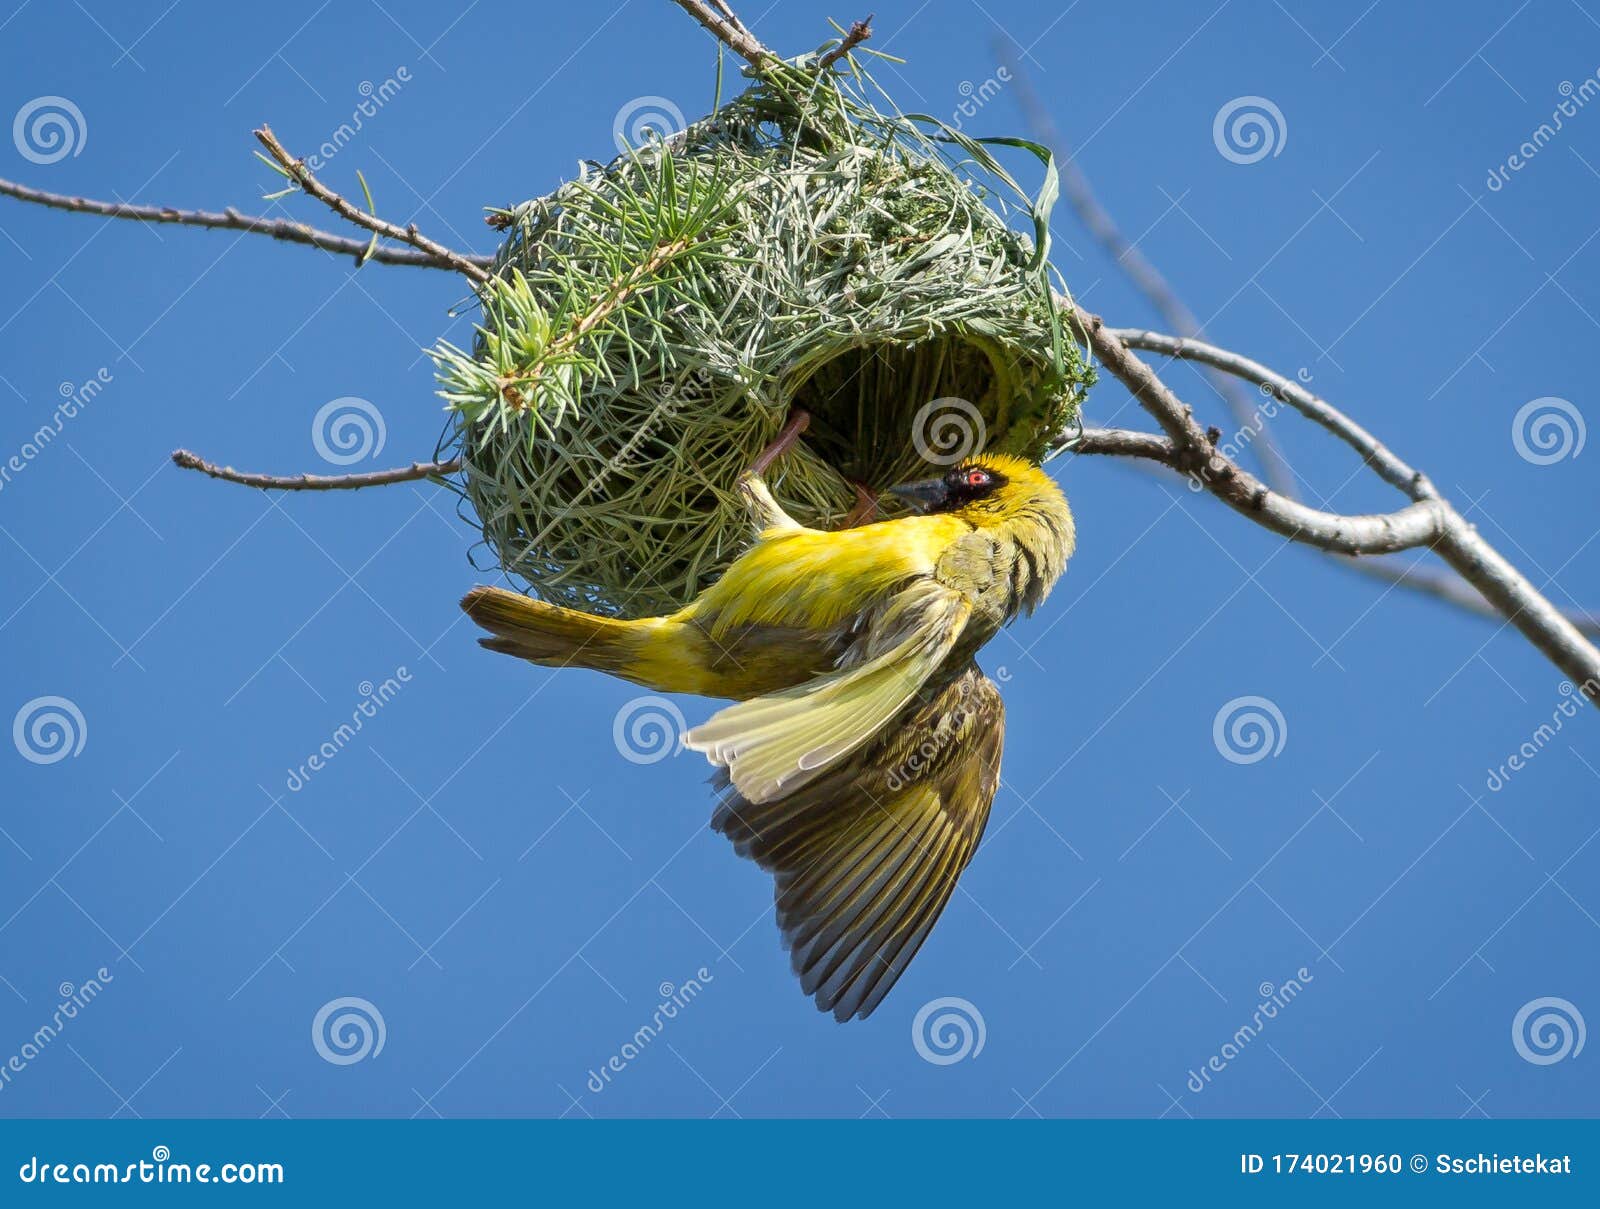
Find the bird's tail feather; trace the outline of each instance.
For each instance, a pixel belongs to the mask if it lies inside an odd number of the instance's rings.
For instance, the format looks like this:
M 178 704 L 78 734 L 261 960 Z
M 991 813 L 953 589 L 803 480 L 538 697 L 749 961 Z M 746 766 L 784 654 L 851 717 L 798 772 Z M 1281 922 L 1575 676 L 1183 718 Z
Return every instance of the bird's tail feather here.
M 474 621 L 495 636 L 478 640 L 483 647 L 547 666 L 576 666 L 628 676 L 640 645 L 641 623 L 596 616 L 535 600 L 504 589 L 480 586 L 473 589 L 461 600 L 461 607 Z

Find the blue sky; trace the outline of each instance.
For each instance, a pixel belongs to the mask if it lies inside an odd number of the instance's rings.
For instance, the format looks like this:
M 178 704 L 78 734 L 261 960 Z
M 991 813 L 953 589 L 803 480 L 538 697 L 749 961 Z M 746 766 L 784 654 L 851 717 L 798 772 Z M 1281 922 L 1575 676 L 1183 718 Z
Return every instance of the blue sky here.
M 0 201 L 0 454 L 17 454 L 69 395 L 88 402 L 0 487 L 0 721 L 23 715 L 22 739 L 0 747 L 0 1060 L 0 1115 L 100 1115 L 1537 1116 L 1600 1113 L 1591 1051 L 1533 1063 L 1512 1040 L 1519 1011 L 1545 997 L 1600 1022 L 1600 753 L 1589 717 L 1565 718 L 1562 677 L 1510 629 L 1351 575 L 1171 483 L 1107 461 L 1052 463 L 1079 516 L 1080 548 L 1048 605 L 984 653 L 1009 705 L 1005 778 L 984 845 L 930 943 L 873 1020 L 838 1027 L 798 993 L 776 939 L 768 879 L 705 827 L 711 808 L 700 758 L 623 759 L 612 728 L 638 691 L 583 671 L 553 674 L 479 651 L 457 611 L 474 533 L 435 488 L 270 497 L 173 469 L 175 446 L 247 469 L 332 472 L 311 437 L 324 405 L 355 396 L 382 416 L 383 448 L 353 470 L 430 457 L 442 420 L 423 346 L 469 332 L 449 311 L 465 292 L 445 274 L 352 262 L 250 236 L 114 223 Z M 1035 5 L 878 2 L 875 46 L 909 60 L 880 74 L 903 106 L 947 116 L 996 74 L 995 40 L 1010 41 L 1110 210 L 1222 343 L 1303 377 L 1425 470 L 1558 605 L 1600 607 L 1592 449 L 1540 463 L 1520 455 L 1514 423 L 1527 403 L 1557 398 L 1570 425 L 1594 414 L 1600 105 L 1577 106 L 1600 65 L 1600 15 L 1567 0 L 1452 6 L 1448 20 L 1383 0 L 1365 10 L 1290 3 Z M 260 200 L 277 182 L 250 154 L 262 120 L 304 155 L 332 136 L 372 89 L 388 98 L 323 173 L 351 194 L 359 168 L 383 213 L 467 250 L 493 250 L 480 210 L 537 195 L 610 149 L 616 116 L 635 98 L 663 98 L 691 118 L 710 104 L 714 57 L 708 38 L 666 2 L 579 6 L 283 3 L 272 9 L 87 3 L 13 7 L 0 35 L 0 119 L 62 97 L 74 151 L 0 139 L 0 175 L 62 193 L 275 213 L 331 226 L 310 199 Z M 1389 508 L 1397 498 L 1320 432 L 1282 416 L 1275 431 L 1307 490 L 1345 512 Z M 1151 309 L 1062 208 L 1054 260 L 1081 299 L 1119 325 L 1156 325 Z M 950 996 L 983 1021 L 983 1049 L 950 1064 L 925 1061 L 912 1037 L 919 1008 Z M 775 47 L 798 53 L 859 13 L 794 3 L 743 15 Z M 384 1027 L 360 1061 L 327 1061 L 312 1036 L 323 1007 L 353 997 Z M 1272 703 L 1275 755 L 1235 763 L 1213 741 L 1218 715 L 1249 696 Z M 1240 96 L 1272 102 L 1274 152 L 1248 164 L 1213 141 L 1213 120 Z M 597 1092 L 588 1082 L 690 978 L 701 991 Z M 77 753 L 43 763 L 26 723 L 54 709 L 83 740 Z M 1013 87 L 1003 84 L 965 129 L 1002 135 L 1022 128 Z M 291 776 L 369 698 L 385 699 L 326 768 Z M 1089 400 L 1091 421 L 1140 426 L 1138 410 L 1110 379 Z M 1570 91 L 1574 110 L 1557 136 L 1488 184 Z M 1177 365 L 1167 380 L 1219 425 L 1223 412 L 1201 376 Z M 1223 1048 L 1291 978 L 1299 992 L 1231 1056 Z M 29 1057 L 23 1047 L 92 979 L 99 993 Z M 1489 775 L 1528 742 L 1537 753 L 1495 789 Z M 708 703 L 673 702 L 692 723 Z

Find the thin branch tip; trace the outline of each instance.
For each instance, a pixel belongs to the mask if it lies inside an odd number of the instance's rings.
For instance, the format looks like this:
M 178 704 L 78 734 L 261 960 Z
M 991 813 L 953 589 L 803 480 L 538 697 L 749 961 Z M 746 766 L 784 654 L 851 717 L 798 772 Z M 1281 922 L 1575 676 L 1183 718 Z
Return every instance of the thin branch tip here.
M 463 462 L 460 458 L 429 462 L 414 462 L 408 466 L 373 471 L 327 476 L 304 473 L 296 475 L 278 475 L 239 471 L 230 466 L 217 465 L 186 449 L 177 449 L 171 455 L 171 460 L 179 467 L 198 472 L 222 481 L 264 490 L 309 491 L 349 490 L 442 478 L 461 470 Z
M 824 54 L 818 63 L 818 72 L 826 71 L 841 59 L 850 54 L 856 47 L 870 39 L 873 34 L 871 24 L 875 17 L 875 13 L 869 13 L 865 18 L 854 22 L 836 47 Z
M 359 265 L 367 260 L 380 263 L 459 271 L 456 264 L 412 247 L 370 246 L 370 241 L 341 236 L 288 219 L 246 214 L 231 206 L 215 211 L 109 201 L 50 192 L 0 178 L 0 194 L 25 202 L 67 212 L 151 223 L 260 234 L 282 242 L 318 248 L 339 256 L 350 255 Z M 486 270 L 493 263 L 490 256 L 463 256 Z

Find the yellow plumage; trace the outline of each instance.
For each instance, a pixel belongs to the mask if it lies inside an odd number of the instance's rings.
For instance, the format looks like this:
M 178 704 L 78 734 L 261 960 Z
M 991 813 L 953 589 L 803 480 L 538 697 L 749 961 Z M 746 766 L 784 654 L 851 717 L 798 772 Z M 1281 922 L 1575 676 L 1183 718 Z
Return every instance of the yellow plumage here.
M 804 990 L 840 1019 L 870 1015 L 921 945 L 980 840 L 998 781 L 1004 717 L 997 689 L 972 662 L 975 652 L 1011 618 L 1038 605 L 1062 571 L 1075 543 L 1072 515 L 1058 488 L 1041 470 L 1019 459 L 984 454 L 925 482 L 895 489 L 928 505 L 928 513 L 831 533 L 803 528 L 782 513 L 757 477 L 748 476 L 744 487 L 762 527 L 753 546 L 692 604 L 670 616 L 625 621 L 594 617 L 491 588 L 476 588 L 462 602 L 470 616 L 493 634 L 483 645 L 546 666 L 582 666 L 607 672 L 656 690 L 729 698 L 736 701 L 684 737 L 718 768 L 725 793 L 712 825 L 775 876 L 778 918 Z

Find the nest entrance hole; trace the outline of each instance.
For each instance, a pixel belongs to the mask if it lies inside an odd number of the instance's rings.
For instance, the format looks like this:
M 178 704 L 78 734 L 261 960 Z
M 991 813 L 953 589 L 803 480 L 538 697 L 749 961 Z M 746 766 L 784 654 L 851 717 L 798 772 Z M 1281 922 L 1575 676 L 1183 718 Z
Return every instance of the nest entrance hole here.
M 883 342 L 850 347 L 825 360 L 798 385 L 789 401 L 809 412 L 812 420 L 801 441 L 846 480 L 877 490 L 930 473 L 928 452 L 944 457 L 959 447 L 962 452 L 975 452 L 1002 434 L 1008 422 L 1009 401 L 1004 378 L 990 349 L 968 338 L 942 334 L 915 343 Z

